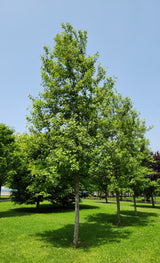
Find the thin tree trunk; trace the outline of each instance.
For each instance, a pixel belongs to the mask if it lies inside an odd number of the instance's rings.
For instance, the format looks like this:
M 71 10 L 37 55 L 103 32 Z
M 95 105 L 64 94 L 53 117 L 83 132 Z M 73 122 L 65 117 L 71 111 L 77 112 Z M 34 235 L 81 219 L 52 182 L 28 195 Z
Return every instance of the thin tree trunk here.
M 40 201 L 39 200 L 39 195 L 37 198 L 36 209 L 37 213 L 39 210 L 39 205 Z
M 108 202 L 108 191 L 106 186 L 105 193 L 105 200 L 107 204 Z
M 116 191 L 116 195 L 117 207 L 117 226 L 120 226 L 121 225 L 120 216 L 120 204 L 119 195 L 119 191 Z
M 136 201 L 135 195 L 133 195 L 134 206 L 135 216 L 137 216 L 137 212 Z
M 122 190 L 120 196 L 120 201 L 122 201 L 123 197 L 123 195 Z
M 150 197 L 148 196 L 146 196 L 145 200 L 146 202 L 150 202 Z
M 74 248 L 78 248 L 78 244 L 79 228 L 79 177 L 80 176 L 76 175 L 75 182 L 75 222 L 74 231 L 73 246 Z
M 0 185 L 0 196 L 1 198 L 1 193 L 2 185 Z
M 151 201 L 152 199 L 152 206 L 154 209 L 155 205 L 154 198 L 152 194 Z

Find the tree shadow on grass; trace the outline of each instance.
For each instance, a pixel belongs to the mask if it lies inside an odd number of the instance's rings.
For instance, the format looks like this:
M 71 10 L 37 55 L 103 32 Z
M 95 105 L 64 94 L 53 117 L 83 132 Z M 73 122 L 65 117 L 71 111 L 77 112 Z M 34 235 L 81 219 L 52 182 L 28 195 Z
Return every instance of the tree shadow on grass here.
M 33 214 L 33 210 L 34 210 L 33 208 L 27 209 L 23 208 L 25 209 L 21 208 L 17 208 L 13 209 L 10 209 L 6 211 L 0 211 L 0 218 L 14 217 L 18 217 L 27 216 Z
M 80 231 L 79 238 L 79 248 L 81 248 L 87 251 L 89 248 L 94 247 L 100 246 L 107 243 L 114 242 L 121 242 L 121 239 L 125 239 L 129 237 L 130 233 L 128 230 L 123 230 L 123 232 L 120 228 L 116 228 L 112 226 L 107 224 L 91 223 L 82 223 L 80 224 L 79 233 Z M 68 224 L 62 228 L 52 231 L 47 231 L 42 233 L 38 233 L 37 235 L 38 239 L 45 241 L 48 245 L 45 246 L 51 246 L 59 248 L 61 247 L 65 248 L 72 247 L 74 224 Z
M 138 226 L 142 227 L 146 226 L 151 222 L 149 217 L 157 216 L 157 213 L 139 212 L 139 216 L 134 216 L 134 211 L 126 211 L 121 210 L 121 217 L 122 227 L 116 227 L 117 221 L 117 216 L 116 214 L 98 213 L 92 215 L 86 216 L 86 223 L 80 223 L 79 247 L 85 250 L 87 250 L 92 247 L 96 247 L 107 243 L 111 243 L 115 242 L 116 243 L 121 242 L 122 239 L 128 239 L 134 230 L 133 228 L 129 229 L 130 226 L 134 227 L 138 227 Z M 51 231 L 47 231 L 42 233 L 38 233 L 37 236 L 39 239 L 45 241 L 49 246 L 53 246 L 58 248 L 61 247 L 72 247 L 74 224 L 69 224 L 59 229 Z
M 153 209 L 153 211 L 156 209 L 160 209 L 160 205 L 155 203 L 155 208 L 154 206 L 153 208 L 151 203 L 147 204 L 149 203 L 137 203 L 136 206 L 138 208 L 148 208 Z M 132 206 L 134 206 L 133 204 Z
M 138 212 L 138 216 L 136 216 L 134 215 L 134 211 L 129 211 L 123 210 L 120 212 L 121 220 L 121 225 L 122 227 L 135 226 L 146 226 L 151 222 L 149 218 L 152 216 L 157 217 L 157 215 L 156 213 L 144 212 Z M 88 216 L 87 218 L 88 222 L 93 222 L 101 224 L 111 224 L 116 226 L 117 224 L 117 214 L 108 215 L 107 213 L 99 213 L 97 214 Z
M 87 251 L 89 248 L 94 247 L 100 246 L 104 244 L 111 243 L 119 243 L 123 239 L 128 239 L 133 230 L 125 229 L 125 227 L 116 227 L 117 219 L 116 214 L 109 215 L 106 213 L 95 213 L 97 214 L 90 215 L 86 217 L 86 223 L 80 223 L 79 233 L 79 247 Z M 59 229 L 51 231 L 47 231 L 42 233 L 37 234 L 38 239 L 45 241 L 49 246 L 58 247 L 56 248 L 63 247 L 67 248 L 72 246 L 74 226 L 74 224 L 69 224 Z M 125 226 L 144 226 L 148 224 L 147 213 L 141 213 L 141 217 L 135 217 L 132 212 L 122 211 L 122 219 Z
M 7 198 L 0 197 L 0 202 L 9 202 L 10 200 L 11 199 Z
M 64 207 L 58 206 L 54 206 L 51 204 L 41 204 L 39 210 L 37 211 L 35 207 L 31 206 L 26 207 L 21 207 L 15 208 L 5 211 L 0 212 L 0 218 L 11 217 L 18 217 L 30 215 L 35 214 L 45 214 L 54 213 L 52 214 L 59 213 L 74 212 L 74 206 Z M 97 206 L 81 204 L 80 205 L 80 210 L 89 209 L 95 209 L 100 208 Z

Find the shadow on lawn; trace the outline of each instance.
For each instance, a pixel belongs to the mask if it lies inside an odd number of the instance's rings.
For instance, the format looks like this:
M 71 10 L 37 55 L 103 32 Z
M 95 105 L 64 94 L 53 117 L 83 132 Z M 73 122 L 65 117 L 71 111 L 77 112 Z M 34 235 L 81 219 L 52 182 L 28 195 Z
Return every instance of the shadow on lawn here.
M 106 224 L 92 223 L 82 223 L 81 222 L 79 232 L 80 230 L 79 239 L 79 248 L 82 248 L 86 250 L 90 248 L 91 247 L 96 247 L 101 245 L 104 244 L 112 242 L 120 242 L 122 238 L 123 239 L 127 239 L 130 234 L 130 232 L 123 229 L 122 231 L 120 228 L 115 228 L 111 226 Z M 45 241 L 51 244 L 47 246 L 61 247 L 65 248 L 70 247 L 72 247 L 74 224 L 68 224 L 62 228 L 52 231 L 47 231 L 42 233 L 38 233 L 37 235 L 38 239 Z
M 28 209 L 22 208 L 14 208 L 16 209 L 12 209 L 5 211 L 0 211 L 0 218 L 15 217 L 27 216 L 33 214 L 33 210 L 34 211 L 36 210 L 33 208 Z
M 41 204 L 38 212 L 37 212 L 35 207 L 31 206 L 25 207 L 21 207 L 12 209 L 5 211 L 0 212 L 0 218 L 11 217 L 19 217 L 28 215 L 39 214 L 59 213 L 74 212 L 74 206 L 66 207 L 54 206 L 50 204 Z M 80 210 L 89 209 L 95 209 L 100 208 L 97 206 L 81 204 L 80 205 Z
M 150 222 L 149 217 L 153 216 L 157 218 L 157 214 L 156 213 L 142 212 L 138 212 L 138 216 L 136 216 L 134 215 L 134 211 L 131 211 L 121 210 L 120 214 L 121 216 L 121 225 L 122 227 L 135 226 L 147 226 Z M 99 213 L 97 214 L 88 216 L 87 218 L 88 222 L 94 222 L 100 224 L 111 224 L 116 226 L 117 224 L 117 214 L 109 215 L 106 213 Z
M 140 212 L 138 216 L 134 216 L 134 212 L 130 211 L 121 211 L 122 227 L 117 227 L 116 224 L 117 219 L 116 214 L 110 215 L 105 214 L 107 213 L 97 213 L 93 215 L 87 216 L 86 223 L 80 223 L 79 247 L 86 250 L 92 247 L 96 247 L 107 243 L 114 242 L 121 242 L 121 239 L 128 239 L 130 235 L 134 230 L 125 229 L 125 227 L 132 226 L 136 227 L 137 225 L 142 227 L 147 225 L 151 222 L 148 217 L 153 216 L 158 216 L 154 213 L 150 213 Z M 62 247 L 71 247 L 72 245 L 74 226 L 73 224 L 69 224 L 59 229 L 52 231 L 48 231 L 41 233 L 37 233 L 37 237 L 42 240 L 50 244 L 47 246 Z
M 138 203 L 136 204 L 137 208 L 145 208 L 149 209 L 147 208 L 153 209 L 153 211 L 157 209 L 160 209 L 160 205 L 155 203 L 155 208 L 154 206 L 153 208 L 151 203 Z M 133 204 L 132 206 L 134 206 Z

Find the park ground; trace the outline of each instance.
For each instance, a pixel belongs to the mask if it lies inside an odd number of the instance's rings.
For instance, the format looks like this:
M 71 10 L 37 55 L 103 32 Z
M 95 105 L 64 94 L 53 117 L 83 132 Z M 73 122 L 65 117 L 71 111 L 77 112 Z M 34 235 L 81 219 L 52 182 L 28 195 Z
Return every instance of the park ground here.
M 35 206 L 31 205 L 16 205 L 12 203 L 4 197 L 0 203 L 0 227 L 1 231 L 0 238 L 0 262 L 5 263 L 16 262 L 39 263 L 44 262 L 48 263 L 52 262 L 59 263 L 86 263 L 98 263 L 102 262 L 113 263 L 141 263 L 160 262 L 160 204 L 157 204 L 155 208 L 151 208 L 151 204 L 138 203 L 137 207 L 138 213 L 137 217 L 134 216 L 134 209 L 132 202 L 121 202 L 121 227 L 117 227 L 116 222 L 116 201 L 111 201 L 107 204 L 102 200 L 82 200 L 80 207 L 80 222 L 79 249 L 72 248 L 72 244 L 74 225 L 74 208 L 62 209 L 64 208 L 54 208 L 47 202 L 41 204 L 39 213 L 36 213 Z

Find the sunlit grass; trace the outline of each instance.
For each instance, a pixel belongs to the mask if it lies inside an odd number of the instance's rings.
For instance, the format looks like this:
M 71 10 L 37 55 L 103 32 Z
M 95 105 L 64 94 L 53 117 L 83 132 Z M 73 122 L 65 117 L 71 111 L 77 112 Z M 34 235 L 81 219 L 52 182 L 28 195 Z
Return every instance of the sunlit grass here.
M 102 262 L 133 263 L 160 262 L 160 254 L 159 250 L 160 244 L 160 204 L 153 209 L 150 204 L 138 204 L 138 216 L 134 217 L 133 205 L 129 202 L 121 202 L 121 213 L 122 227 L 116 227 L 116 203 L 112 201 L 107 204 L 103 201 L 99 200 L 82 200 L 80 211 L 80 225 L 79 248 L 73 250 L 72 245 L 74 222 L 74 209 L 52 208 L 50 204 L 46 203 L 41 205 L 39 214 L 35 212 L 35 206 L 15 205 L 10 202 L 0 202 L 0 262 L 38 262 L 36 263 L 45 262 L 47 263 L 52 262 L 58 263 L 73 262 L 78 263 L 82 262 L 97 263 Z

